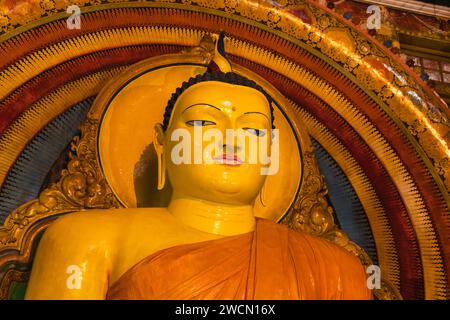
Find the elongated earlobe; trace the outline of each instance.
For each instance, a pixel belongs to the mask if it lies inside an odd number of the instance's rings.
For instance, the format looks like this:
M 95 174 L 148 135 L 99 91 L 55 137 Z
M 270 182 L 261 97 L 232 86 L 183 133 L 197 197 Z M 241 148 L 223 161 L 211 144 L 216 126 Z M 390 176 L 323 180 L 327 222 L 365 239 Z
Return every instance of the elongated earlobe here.
M 266 201 L 265 188 L 266 190 L 265 186 L 265 182 L 261 190 L 260 191 L 259 196 L 261 204 L 265 207 L 266 207 Z
M 164 158 L 162 153 L 158 154 L 157 153 L 158 161 L 158 187 L 157 185 L 158 190 L 162 190 L 164 188 L 165 184 L 165 167 Z
M 158 165 L 158 182 L 157 186 L 158 190 L 162 190 L 164 188 L 165 184 L 166 168 L 164 158 L 164 150 L 163 146 L 164 136 L 164 132 L 161 124 L 156 124 L 154 128 L 153 146 L 154 146 L 157 157 Z

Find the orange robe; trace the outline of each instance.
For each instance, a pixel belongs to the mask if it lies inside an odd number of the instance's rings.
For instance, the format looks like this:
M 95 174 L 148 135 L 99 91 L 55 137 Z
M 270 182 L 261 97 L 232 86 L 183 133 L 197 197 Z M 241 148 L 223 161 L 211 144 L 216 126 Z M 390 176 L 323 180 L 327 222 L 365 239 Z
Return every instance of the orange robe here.
M 147 257 L 126 272 L 108 290 L 107 299 L 166 299 L 170 300 L 197 299 L 210 299 L 214 300 L 231 299 L 261 300 L 294 299 L 371 299 L 371 293 L 366 284 L 366 273 L 358 259 L 343 249 L 325 240 L 291 230 L 285 226 L 263 219 L 257 219 L 255 230 L 249 233 L 196 243 L 179 245 L 159 251 Z

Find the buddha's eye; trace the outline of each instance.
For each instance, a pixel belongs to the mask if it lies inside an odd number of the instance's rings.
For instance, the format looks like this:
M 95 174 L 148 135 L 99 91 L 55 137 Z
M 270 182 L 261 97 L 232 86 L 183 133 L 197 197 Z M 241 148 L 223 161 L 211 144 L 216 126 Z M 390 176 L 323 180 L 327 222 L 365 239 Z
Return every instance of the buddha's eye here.
M 186 124 L 189 126 L 204 126 L 215 125 L 216 123 L 211 121 L 203 120 L 191 120 L 186 122 Z
M 243 128 L 243 130 L 245 130 L 250 133 L 259 137 L 265 136 L 266 132 L 267 131 L 263 129 L 247 128 Z

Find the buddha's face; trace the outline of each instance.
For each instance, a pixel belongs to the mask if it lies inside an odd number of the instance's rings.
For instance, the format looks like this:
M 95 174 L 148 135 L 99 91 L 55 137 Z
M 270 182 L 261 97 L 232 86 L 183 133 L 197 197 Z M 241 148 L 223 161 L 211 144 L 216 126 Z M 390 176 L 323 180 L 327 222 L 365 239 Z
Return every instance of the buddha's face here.
M 260 172 L 267 164 L 261 154 L 270 156 L 271 130 L 271 116 L 269 103 L 262 93 L 252 88 L 215 81 L 208 81 L 191 86 L 181 94 L 174 106 L 167 130 L 159 133 L 167 172 L 174 191 L 190 197 L 228 204 L 241 205 L 253 203 L 263 185 L 266 176 Z

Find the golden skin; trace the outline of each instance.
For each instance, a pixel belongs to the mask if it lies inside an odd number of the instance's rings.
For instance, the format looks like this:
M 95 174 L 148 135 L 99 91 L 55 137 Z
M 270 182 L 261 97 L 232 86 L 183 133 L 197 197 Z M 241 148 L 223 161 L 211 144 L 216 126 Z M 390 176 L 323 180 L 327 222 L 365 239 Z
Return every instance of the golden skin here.
M 270 136 L 270 106 L 262 93 L 250 88 L 218 82 L 204 82 L 191 87 L 182 94 L 175 105 L 167 132 L 163 132 L 161 125 L 155 126 L 155 151 L 163 154 L 164 164 L 173 189 L 173 196 L 168 208 L 113 209 L 74 213 L 60 218 L 49 227 L 41 240 L 34 263 L 25 299 L 104 299 L 108 289 L 122 275 L 139 261 L 153 253 L 176 245 L 199 242 L 254 231 L 255 222 L 253 204 L 264 183 L 265 177 L 260 174 L 261 164 L 248 164 L 248 147 L 243 157 L 244 163 L 238 166 L 219 164 L 186 164 L 176 165 L 171 161 L 170 150 L 178 143 L 170 140 L 171 133 L 179 127 L 193 132 L 196 126 L 192 121 L 208 121 L 206 128 L 214 128 L 221 131 L 227 129 L 242 129 L 249 135 L 256 129 L 267 129 Z M 67 281 L 71 274 L 67 273 L 69 266 L 76 266 L 81 272 L 81 286 L 75 289 L 67 287 Z M 225 154 L 237 153 L 239 146 L 239 140 L 231 151 L 228 145 L 222 145 Z M 211 160 L 217 155 L 212 153 L 204 156 Z

